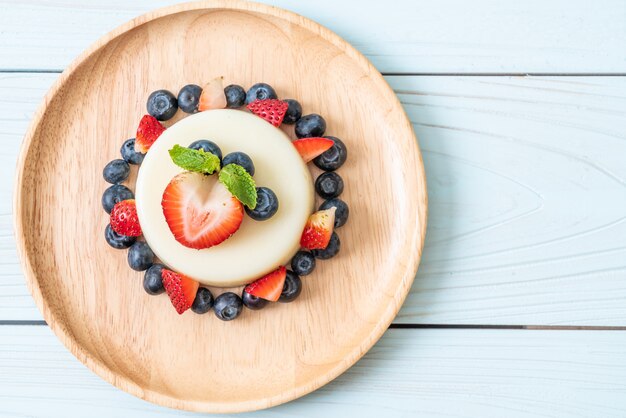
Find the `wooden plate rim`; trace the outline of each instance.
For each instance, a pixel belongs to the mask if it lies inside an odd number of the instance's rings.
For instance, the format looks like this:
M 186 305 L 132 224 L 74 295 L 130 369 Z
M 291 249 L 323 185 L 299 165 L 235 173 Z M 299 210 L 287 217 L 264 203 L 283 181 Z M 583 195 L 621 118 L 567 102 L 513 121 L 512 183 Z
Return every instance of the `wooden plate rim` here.
M 425 175 L 422 157 L 414 134 L 415 144 L 412 148 L 419 166 L 415 168 L 418 172 L 417 186 L 423 190 L 422 201 L 418 202 L 418 225 L 413 231 L 415 247 L 406 252 L 409 256 L 401 282 L 393 298 L 395 303 L 390 305 L 366 339 L 352 349 L 347 356 L 325 375 L 300 384 L 270 398 L 241 402 L 227 402 L 223 403 L 183 400 L 154 391 L 145 389 L 126 378 L 115 374 L 104 364 L 93 358 L 56 319 L 54 314 L 44 299 L 25 246 L 22 210 L 23 191 L 22 185 L 26 158 L 38 126 L 45 114 L 49 103 L 76 69 L 93 54 L 119 36 L 144 24 L 169 15 L 200 9 L 229 9 L 239 11 L 250 11 L 282 19 L 310 30 L 340 49 L 362 66 L 369 76 L 378 78 L 377 82 L 387 83 L 382 76 L 365 57 L 347 42 L 333 32 L 319 24 L 295 13 L 272 6 L 239 0 L 204 0 L 160 8 L 137 17 L 113 30 L 99 39 L 73 61 L 53 84 L 35 113 L 21 146 L 17 164 L 13 206 L 15 234 L 18 254 L 29 290 L 48 325 L 59 339 L 75 357 L 107 382 L 137 397 L 163 406 L 197 412 L 216 413 L 232 413 L 252 411 L 275 406 L 303 396 L 330 382 L 358 361 L 380 338 L 396 316 L 412 285 L 420 260 L 425 239 L 428 210 Z M 412 131 L 412 127 L 396 95 L 394 111 L 402 112 L 404 124 Z

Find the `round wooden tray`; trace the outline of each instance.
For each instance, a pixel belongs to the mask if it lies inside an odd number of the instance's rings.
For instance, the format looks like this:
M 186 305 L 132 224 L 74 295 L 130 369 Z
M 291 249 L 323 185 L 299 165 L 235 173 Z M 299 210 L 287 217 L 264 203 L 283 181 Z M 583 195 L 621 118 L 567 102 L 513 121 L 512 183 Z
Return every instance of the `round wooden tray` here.
M 426 230 L 427 199 L 423 164 L 412 128 L 396 96 L 373 66 L 362 55 L 332 32 L 296 14 L 260 4 L 220 0 L 172 6 L 141 16 L 110 33 L 81 55 L 62 75 L 46 97 L 26 136 L 18 165 L 14 212 L 19 250 L 30 291 L 49 326 L 76 357 L 108 382 L 134 395 L 165 406 L 203 412 L 236 412 L 265 408 L 297 398 L 325 384 L 354 364 L 383 334 L 401 306 L 416 273 Z M 348 224 L 339 230 L 343 249 L 335 259 L 319 263 L 315 273 L 304 278 L 303 294 L 293 304 L 277 304 L 259 312 L 245 311 L 235 322 L 222 322 L 212 315 L 177 315 L 166 296 L 150 297 L 141 286 L 142 275 L 129 269 L 125 252 L 111 249 L 102 236 L 109 219 L 100 206 L 100 196 L 106 187 L 100 172 L 108 160 L 118 157 L 122 142 L 133 135 L 150 92 L 161 87 L 176 91 L 188 82 L 201 83 L 222 74 L 227 82 L 248 86 L 261 80 L 274 86 L 280 97 L 297 97 L 307 113 L 321 113 L 328 122 L 327 133 L 342 138 L 349 148 L 349 160 L 339 171 L 346 182 L 344 197 L 352 210 Z

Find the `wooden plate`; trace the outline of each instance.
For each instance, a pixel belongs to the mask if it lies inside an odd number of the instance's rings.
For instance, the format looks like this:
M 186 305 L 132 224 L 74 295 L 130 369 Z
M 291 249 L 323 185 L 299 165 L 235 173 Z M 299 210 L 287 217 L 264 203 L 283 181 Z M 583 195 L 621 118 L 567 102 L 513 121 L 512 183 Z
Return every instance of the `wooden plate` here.
M 144 15 L 110 33 L 84 53 L 62 75 L 46 97 L 24 141 L 19 163 L 14 209 L 19 250 L 31 292 L 50 327 L 75 356 L 107 381 L 134 395 L 165 406 L 203 412 L 235 412 L 265 408 L 297 398 L 325 384 L 354 364 L 382 335 L 401 306 L 416 273 L 425 234 L 427 204 L 423 164 L 412 128 L 397 98 L 382 77 L 364 57 L 335 34 L 313 22 L 292 13 L 264 5 L 225 0 L 178 5 Z M 125 252 L 111 249 L 102 236 L 109 217 L 101 209 L 100 198 L 106 186 L 100 172 L 108 160 L 119 157 L 120 144 L 134 133 L 150 92 L 161 87 L 176 91 L 189 82 L 201 83 L 222 74 L 226 82 L 248 86 L 260 80 L 274 85 L 280 97 L 297 97 L 307 113 L 322 113 L 328 122 L 327 133 L 342 138 L 349 148 L 349 160 L 339 171 L 346 183 L 343 197 L 351 207 L 350 221 L 339 230 L 343 249 L 335 259 L 320 263 L 313 275 L 304 278 L 303 294 L 293 304 L 277 304 L 260 312 L 246 311 L 234 322 L 221 322 L 213 314 L 177 316 L 166 296 L 150 297 L 143 291 L 140 274 L 128 269 Z

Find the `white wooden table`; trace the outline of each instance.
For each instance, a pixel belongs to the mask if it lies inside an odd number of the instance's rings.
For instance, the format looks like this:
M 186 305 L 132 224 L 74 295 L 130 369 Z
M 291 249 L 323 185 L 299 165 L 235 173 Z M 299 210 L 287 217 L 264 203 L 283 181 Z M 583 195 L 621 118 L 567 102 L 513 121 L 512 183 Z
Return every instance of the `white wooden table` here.
M 379 417 L 626 417 L 626 3 L 622 1 L 546 0 L 507 2 L 492 0 L 314 1 L 267 1 L 310 17 L 340 34 L 368 56 L 398 93 L 417 133 L 425 160 L 429 190 L 429 227 L 423 260 L 411 293 L 389 332 L 357 365 L 331 384 L 300 400 L 249 416 L 262 417 Z M 176 2 L 168 0 L 21 0 L 0 0 L 0 417 L 165 417 L 192 416 L 144 403 L 102 381 L 70 355 L 43 322 L 28 293 L 16 255 L 11 213 L 14 166 L 20 143 L 33 112 L 51 83 L 76 55 L 108 30 L 150 9 Z

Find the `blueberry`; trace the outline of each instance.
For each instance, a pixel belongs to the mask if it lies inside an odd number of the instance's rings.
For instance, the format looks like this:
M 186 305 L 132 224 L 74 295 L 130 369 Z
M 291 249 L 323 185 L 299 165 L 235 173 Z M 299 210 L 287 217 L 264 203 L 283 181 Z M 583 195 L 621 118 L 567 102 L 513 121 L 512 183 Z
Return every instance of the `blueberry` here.
M 227 108 L 235 109 L 241 107 L 245 104 L 246 98 L 246 92 L 241 86 L 232 84 L 224 88 L 224 92 L 226 97 L 227 103 Z
M 319 168 L 325 171 L 335 171 L 344 164 L 347 158 L 347 149 L 344 143 L 338 138 L 331 136 L 326 136 L 324 137 L 334 141 L 334 145 L 329 149 L 313 160 L 314 164 Z
M 156 263 L 158 264 L 154 264 L 147 269 L 144 275 L 143 283 L 143 287 L 146 292 L 151 295 L 157 295 L 162 293 L 165 291 L 162 280 L 162 271 L 165 267 L 164 265 Z
M 203 287 L 199 287 L 195 298 L 191 307 L 191 310 L 197 314 L 203 314 L 209 312 L 213 306 L 214 301 L 213 296 L 209 289 Z
M 188 148 L 196 150 L 200 150 L 201 149 L 206 152 L 211 153 L 217 156 L 221 162 L 222 158 L 222 152 L 218 145 L 213 142 L 209 140 L 197 140 L 190 144 Z
M 277 212 L 279 205 L 278 198 L 272 190 L 266 187 L 257 187 L 257 206 L 253 209 L 245 208 L 246 213 L 254 220 L 261 221 L 269 219 Z
M 335 256 L 339 252 L 340 248 L 340 240 L 338 235 L 334 232 L 333 232 L 330 239 L 329 243 L 325 249 L 320 249 L 312 250 L 312 254 L 319 259 L 329 259 Z
M 198 111 L 199 99 L 203 89 L 199 86 L 194 84 L 190 84 L 183 87 L 179 92 L 177 102 L 178 100 L 178 107 L 184 112 L 190 114 L 196 113 Z
M 248 104 L 256 100 L 276 99 L 277 95 L 274 89 L 269 85 L 265 83 L 257 83 L 252 86 L 248 91 L 246 95 L 246 99 L 245 103 Z
M 130 267 L 134 270 L 139 271 L 143 271 L 149 268 L 153 263 L 154 254 L 146 242 L 140 241 L 136 241 L 130 248 L 128 252 L 128 263 Z
M 145 154 L 135 151 L 135 138 L 130 138 L 124 142 L 120 150 L 121 155 L 124 160 L 128 163 L 137 165 L 141 164 L 145 156 Z
M 225 292 L 220 295 L 215 299 L 213 308 L 216 316 L 220 319 L 224 321 L 229 321 L 234 319 L 238 317 L 242 311 L 243 305 L 242 299 L 236 294 L 232 292 Z
M 282 292 L 277 302 L 288 303 L 294 301 L 300 294 L 302 290 L 302 282 L 299 276 L 288 269 Z
M 251 158 L 246 154 L 242 152 L 234 152 L 228 154 L 224 157 L 222 161 L 222 165 L 225 166 L 229 164 L 237 164 L 241 166 L 252 176 L 253 176 L 255 172 L 255 168 Z
M 316 180 L 315 184 L 315 188 L 319 196 L 325 199 L 329 199 L 334 198 L 338 196 L 342 193 L 344 188 L 344 184 L 342 179 L 337 173 L 333 172 L 325 172 L 319 176 Z
M 310 114 L 301 117 L 295 124 L 295 133 L 298 138 L 315 137 L 319 137 L 323 135 L 326 129 L 326 123 L 323 117 L 317 114 Z
M 244 305 L 248 308 L 252 310 L 259 310 L 265 307 L 269 302 L 268 300 L 257 297 L 248 293 L 244 290 L 242 294 L 242 300 Z
M 293 99 L 286 99 L 284 101 L 289 105 L 282 123 L 286 124 L 290 124 L 288 125 L 294 124 L 301 118 L 302 114 L 302 107 L 299 102 Z
M 106 189 L 103 194 L 101 202 L 103 207 L 106 212 L 110 214 L 115 204 L 121 201 L 129 199 L 134 199 L 134 195 L 132 191 L 123 185 L 115 184 Z
M 150 115 L 161 121 L 165 121 L 170 119 L 175 115 L 178 108 L 178 103 L 176 98 L 169 90 L 157 90 L 150 94 L 147 101 L 147 110 Z
M 305 276 L 313 272 L 315 268 L 315 258 L 311 252 L 305 251 L 298 251 L 294 256 L 291 261 L 291 267 L 293 272 L 301 276 Z
M 125 160 L 117 159 L 110 162 L 104 167 L 103 172 L 103 176 L 105 180 L 110 183 L 115 184 L 120 183 L 127 179 L 130 173 L 130 168 L 128 164 Z
M 334 227 L 338 228 L 342 226 L 347 222 L 349 215 L 349 208 L 347 204 L 342 200 L 338 198 L 335 198 L 324 201 L 321 206 L 320 204 L 319 210 L 325 210 L 334 207 L 336 208 L 335 217 Z
M 113 230 L 110 224 L 105 228 L 105 238 L 107 243 L 112 247 L 116 249 L 124 249 L 130 247 L 136 241 L 136 237 L 130 237 L 119 234 Z

